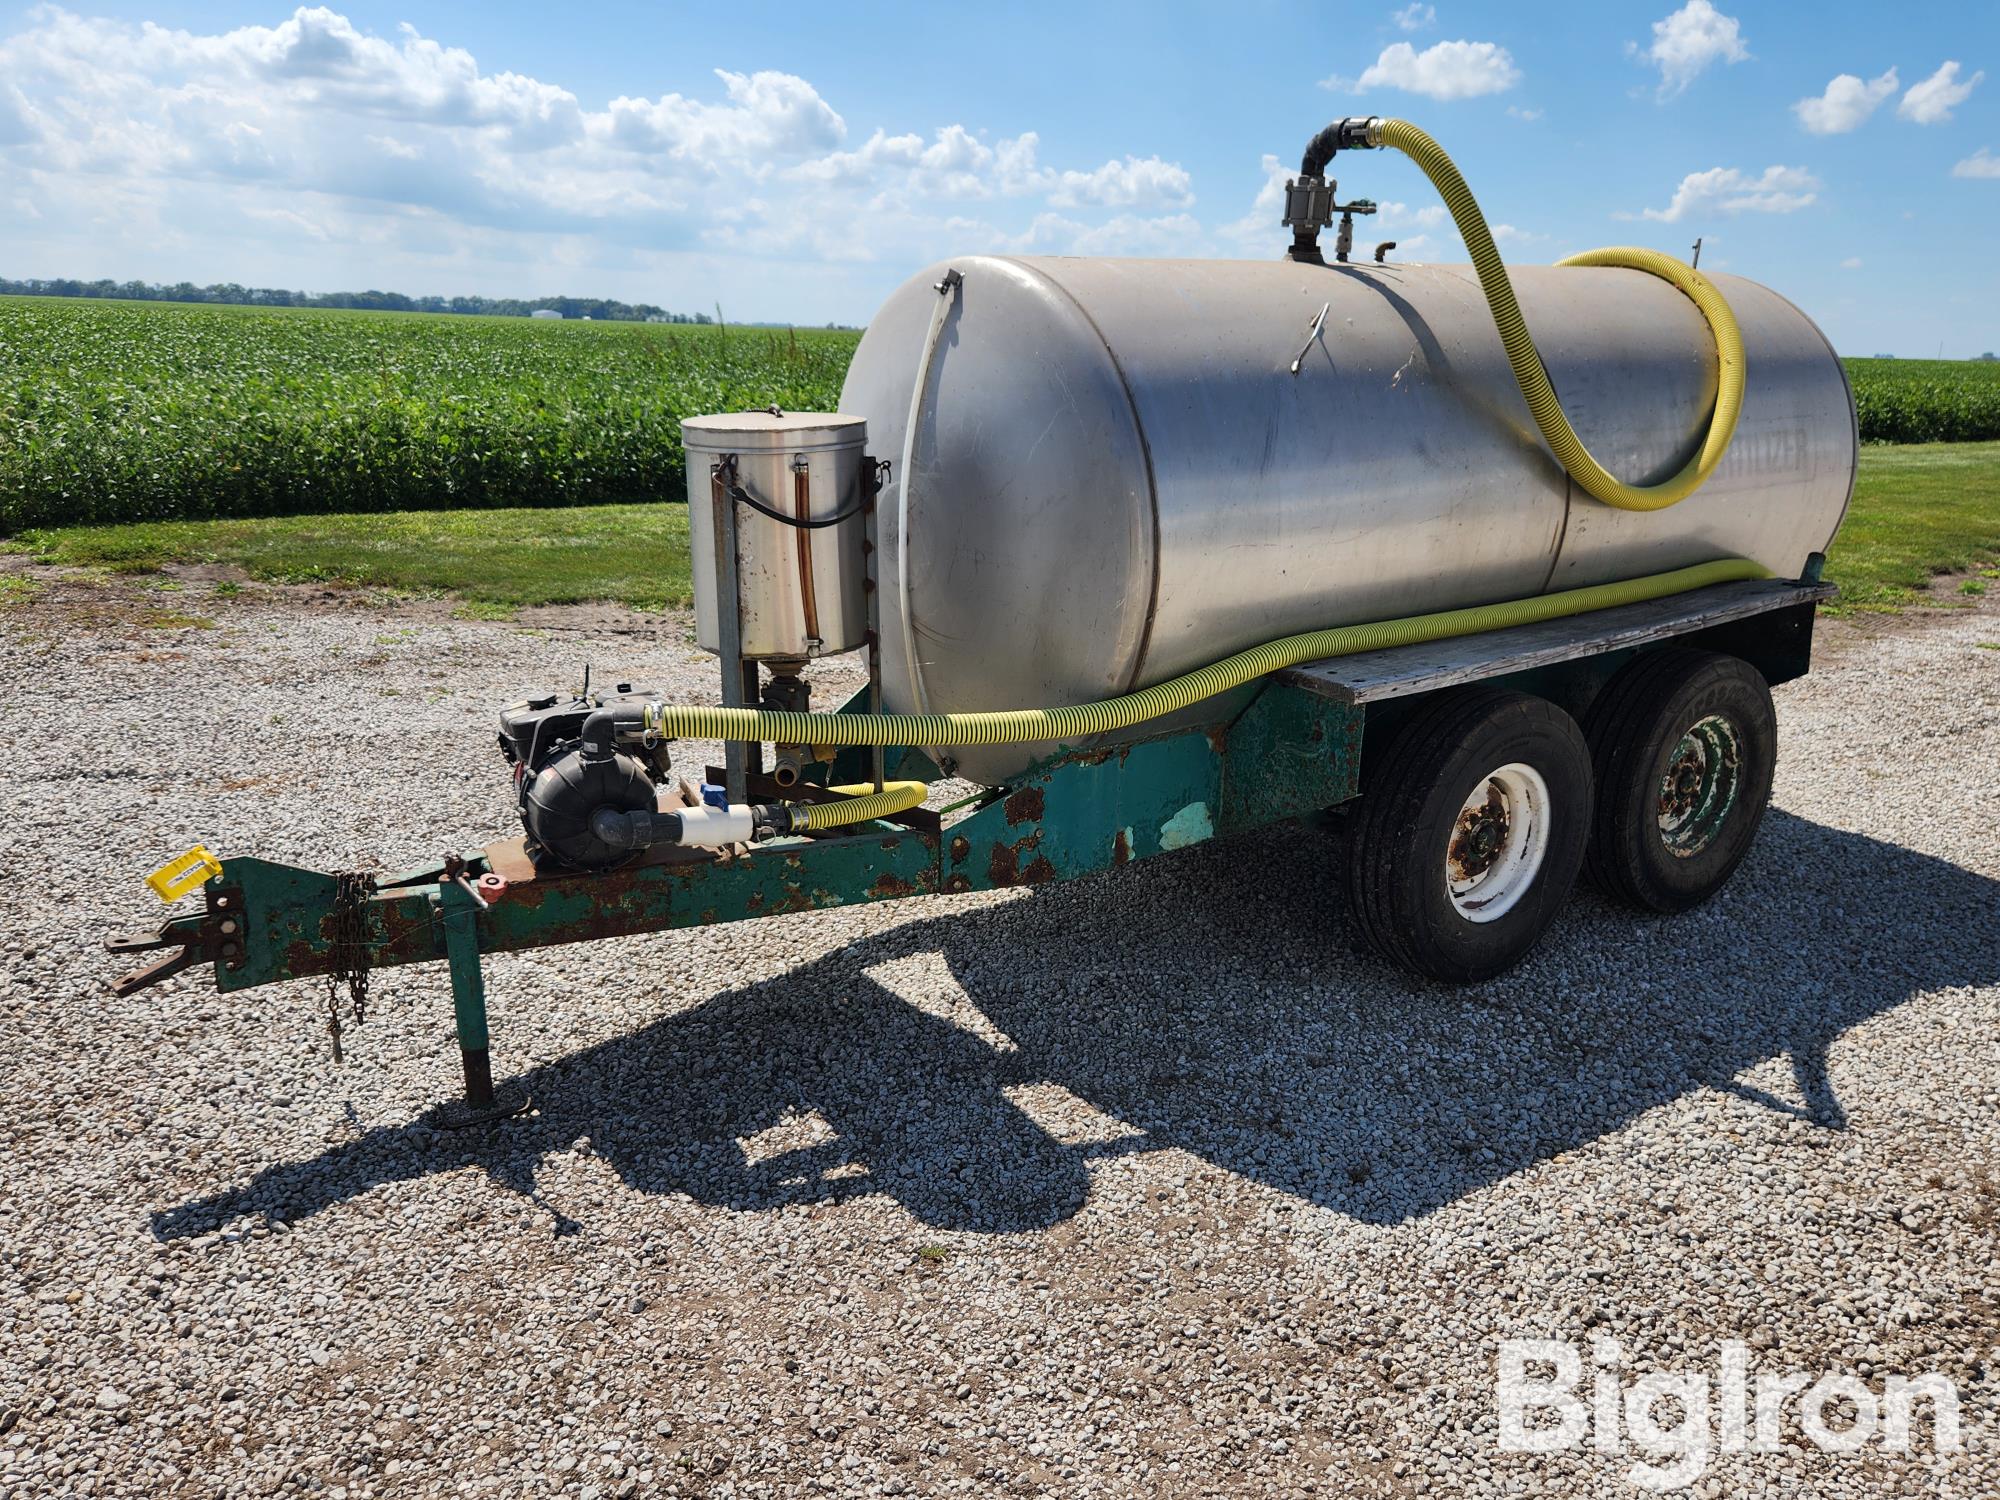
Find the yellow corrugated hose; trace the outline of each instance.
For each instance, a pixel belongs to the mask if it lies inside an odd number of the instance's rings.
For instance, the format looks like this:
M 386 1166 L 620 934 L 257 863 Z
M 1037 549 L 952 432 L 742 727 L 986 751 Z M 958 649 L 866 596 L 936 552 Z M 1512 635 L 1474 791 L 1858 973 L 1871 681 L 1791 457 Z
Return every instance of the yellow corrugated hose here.
M 884 817 L 920 806 L 928 794 L 928 784 L 918 781 L 886 781 L 881 792 L 876 792 L 871 783 L 830 787 L 830 791 L 843 794 L 849 799 L 840 803 L 803 804 L 804 828 L 809 831 L 818 831 Z
M 1301 663 L 1550 620 L 1663 597 L 1716 584 L 1771 576 L 1766 568 L 1746 559 L 1724 559 L 1644 577 L 1503 602 L 1293 635 L 1240 652 L 1191 673 L 1118 698 L 1057 708 L 938 714 L 815 714 L 728 707 L 651 704 L 645 710 L 644 729 L 657 737 L 840 746 L 950 747 L 1047 741 L 1070 743 L 1161 717 L 1265 675 Z M 848 811 L 847 804 L 815 804 L 810 811 Z
M 1687 295 L 1701 312 L 1715 341 L 1719 365 L 1716 404 L 1700 448 L 1679 472 L 1655 486 L 1633 486 L 1620 481 L 1590 455 L 1566 417 L 1525 324 L 1505 268 L 1477 202 L 1450 158 L 1429 134 L 1406 120 L 1382 119 L 1370 133 L 1371 140 L 1404 152 L 1423 170 L 1441 196 L 1466 245 L 1523 396 L 1542 435 L 1566 471 L 1591 497 L 1622 510 L 1651 511 L 1674 504 L 1697 489 L 1720 463 L 1736 427 L 1745 386 L 1745 356 L 1740 330 L 1726 300 L 1715 286 L 1686 263 L 1657 251 L 1630 247 L 1601 248 L 1564 258 L 1557 265 L 1631 268 L 1660 277 Z
M 804 714 L 743 708 L 649 705 L 644 728 L 657 737 L 843 746 L 945 747 L 1035 742 L 1072 743 L 1156 719 L 1283 668 L 1313 661 L 1544 621 L 1667 596 L 1719 583 L 1769 577 L 1767 568 L 1737 557 L 1643 577 L 1505 602 L 1293 635 L 1240 652 L 1181 677 L 1111 700 L 1056 708 L 937 714 Z M 1617 479 L 1592 458 L 1565 416 L 1526 326 L 1505 269 L 1476 201 L 1450 158 L 1427 133 L 1403 120 L 1383 120 L 1372 128 L 1369 143 L 1391 146 L 1412 157 L 1438 189 L 1466 244 L 1524 398 L 1542 434 L 1568 473 L 1594 498 L 1620 509 L 1647 511 L 1669 506 L 1697 489 L 1721 461 L 1737 424 L 1744 387 L 1744 352 L 1739 328 L 1721 292 L 1691 267 L 1659 252 L 1636 248 L 1603 248 L 1567 258 L 1560 265 L 1626 267 L 1659 276 L 1693 299 L 1715 337 L 1719 366 L 1717 401 L 1700 449 L 1682 470 L 1657 486 L 1631 486 Z M 805 827 L 815 831 L 867 820 L 918 806 L 928 790 L 921 782 L 892 782 L 879 793 L 867 785 L 837 787 L 849 800 L 805 807 Z

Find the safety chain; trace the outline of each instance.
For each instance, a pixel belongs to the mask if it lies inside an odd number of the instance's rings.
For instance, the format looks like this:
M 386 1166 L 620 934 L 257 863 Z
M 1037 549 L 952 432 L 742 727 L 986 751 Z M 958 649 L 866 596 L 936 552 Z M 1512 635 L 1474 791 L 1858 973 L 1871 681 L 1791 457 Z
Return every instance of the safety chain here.
M 336 876 L 336 891 L 329 916 L 331 931 L 328 947 L 331 964 L 327 978 L 327 1020 L 334 1064 L 343 1064 L 341 990 L 345 988 L 352 1021 L 358 1025 L 365 1021 L 370 985 L 372 946 L 369 940 L 365 904 L 377 889 L 374 874 L 352 870 Z

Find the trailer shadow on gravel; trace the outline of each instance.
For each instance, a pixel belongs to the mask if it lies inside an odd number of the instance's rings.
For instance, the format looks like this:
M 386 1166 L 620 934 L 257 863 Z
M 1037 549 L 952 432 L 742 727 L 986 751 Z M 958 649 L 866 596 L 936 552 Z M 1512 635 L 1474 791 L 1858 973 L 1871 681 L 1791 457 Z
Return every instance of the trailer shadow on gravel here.
M 1980 938 L 2000 904 L 2000 883 L 1936 858 L 1772 810 L 1749 864 L 1710 907 L 1667 921 L 1642 920 L 1583 895 L 1532 962 L 1506 979 L 1467 992 L 1420 985 L 1347 950 L 1324 834 L 1252 836 L 1007 902 L 913 920 L 779 976 L 714 998 L 527 1074 L 540 1113 L 471 1137 L 436 1132 L 423 1116 L 154 1216 L 161 1239 L 200 1234 L 250 1213 L 294 1221 L 386 1182 L 477 1164 L 514 1190 L 533 1194 L 539 1163 L 584 1136 L 631 1188 L 744 1211 L 886 1193 L 934 1227 L 995 1233 L 1040 1230 L 1073 1216 L 1090 1196 L 1093 1159 L 1172 1147 L 1265 1186 L 1371 1223 L 1400 1223 L 1600 1136 L 1697 1087 L 1724 1088 L 1832 1131 L 1847 1122 L 1825 1072 L 1828 1046 L 1846 1030 L 1920 992 L 2000 982 L 2000 954 Z M 1790 1089 L 1753 1089 L 1736 1075 L 1780 1056 L 1791 1061 Z M 1965 941 L 1940 948 L 1934 935 L 1956 929 Z

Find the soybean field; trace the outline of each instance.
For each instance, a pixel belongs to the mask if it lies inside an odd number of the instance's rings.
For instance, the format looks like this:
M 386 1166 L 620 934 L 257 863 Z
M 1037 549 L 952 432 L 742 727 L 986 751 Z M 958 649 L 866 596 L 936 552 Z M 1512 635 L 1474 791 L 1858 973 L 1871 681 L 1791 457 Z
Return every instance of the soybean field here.
M 675 500 L 685 493 L 678 419 L 701 412 L 763 406 L 831 410 L 858 336 L 851 332 L 803 331 L 12 297 L 0 298 L 0 536 L 55 525 Z M 2000 364 L 1953 361 L 1850 359 L 1863 441 L 1907 443 L 2000 438 Z
M 36 525 L 495 506 L 556 505 L 676 498 L 685 493 L 678 419 L 699 412 L 775 403 L 797 409 L 832 408 L 857 335 L 852 333 L 19 298 L 0 298 L 0 535 Z
M 1967 442 L 2000 438 L 2000 361 L 1913 360 L 1870 358 L 1846 360 L 1854 391 L 1862 441 L 1882 443 Z

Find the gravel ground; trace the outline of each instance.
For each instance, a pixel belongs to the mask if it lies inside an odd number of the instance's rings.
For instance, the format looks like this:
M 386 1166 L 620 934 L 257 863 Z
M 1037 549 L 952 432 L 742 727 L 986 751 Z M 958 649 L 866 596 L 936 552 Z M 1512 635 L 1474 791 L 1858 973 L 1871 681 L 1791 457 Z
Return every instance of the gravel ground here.
M 797 1494 L 1629 1494 L 1634 1452 L 1501 1452 L 1492 1379 L 1501 1338 L 1617 1339 L 1628 1381 L 1644 1370 L 1716 1371 L 1721 1340 L 1744 1339 L 1755 1372 L 1945 1373 L 1962 1401 L 1963 1451 L 1822 1453 L 1788 1415 L 1777 1453 L 1713 1455 L 1693 1494 L 1988 1496 L 2000 1491 L 2000 1275 L 1995 1255 L 2000 1099 L 2000 805 L 2000 616 L 1989 606 L 1904 627 L 1827 626 L 1821 671 L 1778 692 L 1784 746 L 1775 806 L 1751 861 L 1708 909 L 1645 922 L 1582 895 L 1534 960 L 1506 981 L 1459 993 L 1414 984 L 1350 953 L 1321 831 L 1253 835 L 1042 892 L 918 900 L 488 960 L 499 1067 L 528 1075 L 540 1112 L 483 1136 L 434 1135 L 420 1119 L 456 1082 L 447 982 L 437 965 L 378 975 L 374 1012 L 332 1067 L 314 983 L 219 997 L 197 976 L 115 1003 L 102 935 L 152 920 L 142 871 L 193 841 L 315 866 L 405 865 L 510 828 L 492 713 L 527 687 L 571 681 L 580 663 L 705 699 L 712 674 L 679 620 L 616 632 L 619 617 L 550 616 L 534 629 L 451 620 L 443 610 L 249 590 L 229 598 L 48 577 L 0 614 L 9 833 L 0 986 L 0 1496 Z

